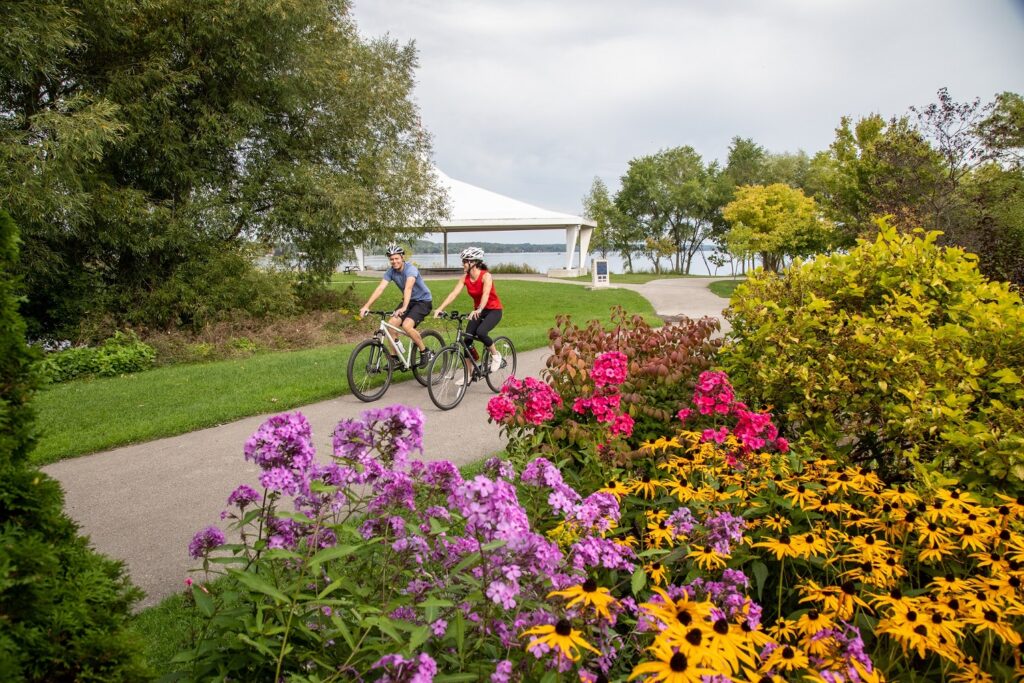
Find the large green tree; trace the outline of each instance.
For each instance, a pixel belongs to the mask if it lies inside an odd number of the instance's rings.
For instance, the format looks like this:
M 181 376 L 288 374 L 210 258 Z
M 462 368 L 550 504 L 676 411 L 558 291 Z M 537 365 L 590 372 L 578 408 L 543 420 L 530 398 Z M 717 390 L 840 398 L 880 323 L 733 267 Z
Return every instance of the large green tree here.
M 27 312 L 43 330 L 74 324 L 97 306 L 116 316 L 127 310 L 174 309 L 174 298 L 211 283 L 252 245 L 286 245 L 303 254 L 307 282 L 322 282 L 352 246 L 391 235 L 399 225 L 424 230 L 443 213 L 443 199 L 429 170 L 429 142 L 411 98 L 416 62 L 414 46 L 360 38 L 345 0 L 262 1 L 169 0 L 141 3 L 130 0 L 0 0 L 5 37 L 0 46 L 0 199 L 23 227 Z
M 730 198 L 732 184 L 728 176 L 715 162 L 705 165 L 701 157 L 692 147 L 684 146 L 661 151 L 656 154 L 637 158 L 630 161 L 614 202 L 633 229 L 643 235 L 644 244 L 655 246 L 645 250 L 658 270 L 660 255 L 664 252 L 662 239 L 669 239 L 674 248 L 674 266 L 677 271 L 689 273 L 693 259 L 704 242 L 722 221 L 720 209 Z

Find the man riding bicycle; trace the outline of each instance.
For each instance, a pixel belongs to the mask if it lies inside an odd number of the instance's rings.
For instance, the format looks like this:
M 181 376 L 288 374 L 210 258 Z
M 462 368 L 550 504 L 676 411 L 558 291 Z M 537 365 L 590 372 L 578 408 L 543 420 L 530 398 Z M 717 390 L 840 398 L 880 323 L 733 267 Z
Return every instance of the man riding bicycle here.
M 432 352 L 426 348 L 416 326 L 430 314 L 433 306 L 431 293 L 418 269 L 413 264 L 405 262 L 405 250 L 400 246 L 393 243 L 388 245 L 385 251 L 391 267 L 385 272 L 381 281 L 360 310 L 360 317 L 366 317 L 370 307 L 387 287 L 389 282 L 393 282 L 403 293 L 403 300 L 401 306 L 395 310 L 388 322 L 395 327 L 400 326 L 420 351 L 419 368 L 427 367 L 433 356 Z

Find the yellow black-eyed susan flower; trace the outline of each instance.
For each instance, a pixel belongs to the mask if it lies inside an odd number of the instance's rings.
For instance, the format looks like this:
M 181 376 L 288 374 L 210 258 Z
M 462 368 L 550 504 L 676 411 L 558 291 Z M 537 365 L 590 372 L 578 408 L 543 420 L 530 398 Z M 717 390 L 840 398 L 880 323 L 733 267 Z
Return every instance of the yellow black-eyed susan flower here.
M 610 607 L 618 603 L 607 588 L 598 586 L 594 579 L 589 578 L 582 583 L 564 590 L 550 592 L 547 597 L 557 596 L 567 599 L 566 608 L 569 609 L 578 604 L 584 607 L 592 607 L 597 615 L 611 621 Z
M 643 675 L 648 683 L 700 683 L 704 676 L 713 676 L 716 672 L 710 669 L 700 667 L 682 652 L 674 651 L 672 647 L 660 639 L 656 639 L 648 650 L 654 657 L 653 661 L 642 662 L 635 667 L 631 673 L 628 680 L 633 680 Z
M 542 644 L 547 646 L 559 652 L 573 662 L 579 661 L 582 649 L 589 650 L 600 656 L 600 652 L 583 639 L 581 631 L 572 628 L 571 623 L 565 619 L 561 619 L 553 625 L 545 625 L 533 627 L 523 632 L 521 636 L 533 636 L 526 648 L 528 652 Z

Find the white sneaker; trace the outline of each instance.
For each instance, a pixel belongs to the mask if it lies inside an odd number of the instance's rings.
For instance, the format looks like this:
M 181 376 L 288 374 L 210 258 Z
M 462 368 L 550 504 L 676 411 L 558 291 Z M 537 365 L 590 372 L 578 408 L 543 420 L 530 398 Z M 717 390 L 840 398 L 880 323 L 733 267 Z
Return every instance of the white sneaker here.
M 496 353 L 491 356 L 489 367 L 490 372 L 496 372 L 500 369 L 501 365 L 503 359 L 500 353 Z

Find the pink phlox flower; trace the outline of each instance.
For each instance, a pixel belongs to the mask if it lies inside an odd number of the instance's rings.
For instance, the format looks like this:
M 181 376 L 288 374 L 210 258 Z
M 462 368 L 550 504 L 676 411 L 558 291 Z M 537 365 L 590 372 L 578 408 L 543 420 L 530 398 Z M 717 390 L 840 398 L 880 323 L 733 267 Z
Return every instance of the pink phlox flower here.
M 714 441 L 719 444 L 724 443 L 729 434 L 728 428 L 723 426 L 717 429 L 707 429 L 702 432 L 701 441 L 706 442 Z
M 604 352 L 595 358 L 591 372 L 592 379 L 596 387 L 609 386 L 617 386 L 623 383 L 627 377 L 628 360 L 625 354 L 617 351 Z

